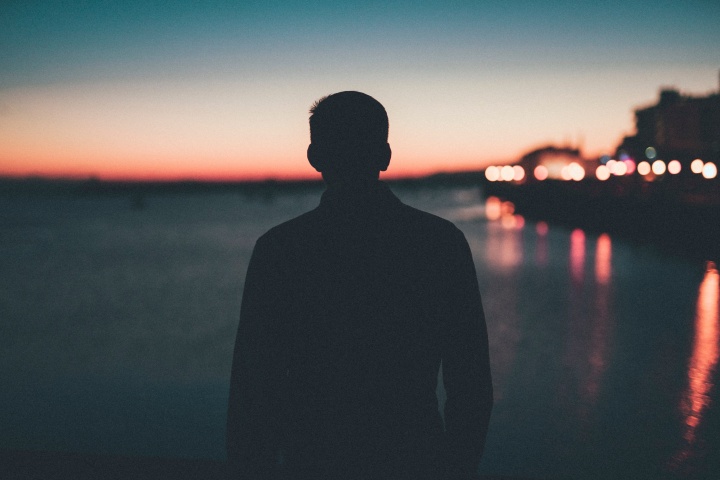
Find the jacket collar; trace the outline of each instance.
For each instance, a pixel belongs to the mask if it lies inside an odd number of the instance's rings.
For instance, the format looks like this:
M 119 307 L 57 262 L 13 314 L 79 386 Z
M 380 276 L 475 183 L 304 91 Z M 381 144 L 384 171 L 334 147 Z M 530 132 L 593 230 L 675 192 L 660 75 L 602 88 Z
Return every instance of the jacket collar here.
M 328 187 L 321 197 L 320 206 L 344 209 L 372 208 L 383 207 L 389 207 L 401 204 L 400 200 L 396 197 L 385 183 L 380 181 L 373 181 L 354 184 L 348 184 L 332 185 Z

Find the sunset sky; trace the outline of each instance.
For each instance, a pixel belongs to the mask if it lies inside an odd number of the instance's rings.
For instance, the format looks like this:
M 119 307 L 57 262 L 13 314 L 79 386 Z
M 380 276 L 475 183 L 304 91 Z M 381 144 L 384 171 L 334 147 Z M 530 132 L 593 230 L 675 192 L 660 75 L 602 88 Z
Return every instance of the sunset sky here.
M 528 150 L 550 143 L 581 145 L 587 156 L 613 151 L 623 135 L 633 131 L 633 108 L 656 101 L 659 87 L 675 86 L 685 93 L 701 95 L 717 90 L 720 60 L 720 1 L 446 1 L 442 2 L 309 0 L 297 1 L 94 1 L 7 1 L 0 3 L 0 175 L 97 176 L 101 178 L 252 178 L 315 177 L 304 156 L 308 142 L 308 107 L 321 96 L 343 90 L 360 90 L 377 98 L 388 109 L 393 160 L 388 173 L 396 176 L 481 168 L 490 162 L 512 161 Z

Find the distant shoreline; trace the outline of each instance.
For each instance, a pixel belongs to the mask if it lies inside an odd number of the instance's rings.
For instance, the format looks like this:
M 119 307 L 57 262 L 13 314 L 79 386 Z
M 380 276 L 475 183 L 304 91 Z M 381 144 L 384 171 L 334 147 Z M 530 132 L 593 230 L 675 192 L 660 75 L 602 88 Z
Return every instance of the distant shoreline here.
M 255 193 L 269 192 L 278 193 L 286 191 L 291 192 L 320 188 L 324 185 L 322 179 L 295 180 L 277 179 L 225 181 L 203 180 L 105 180 L 94 178 L 79 179 L 71 178 L 55 178 L 35 176 L 23 177 L 0 177 L 0 195 L 28 193 L 41 194 L 142 194 L 169 193 L 220 193 L 224 192 Z M 417 187 L 479 187 L 484 176 L 483 171 L 473 171 L 446 173 L 440 173 L 419 177 L 380 179 L 392 186 Z

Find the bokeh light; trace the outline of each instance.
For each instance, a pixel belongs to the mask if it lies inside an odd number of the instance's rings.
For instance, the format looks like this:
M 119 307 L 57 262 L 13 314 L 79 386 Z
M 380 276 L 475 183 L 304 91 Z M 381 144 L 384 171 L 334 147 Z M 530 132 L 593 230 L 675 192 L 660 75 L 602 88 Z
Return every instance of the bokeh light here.
M 562 167 L 561 172 L 561 176 L 562 180 L 567 181 L 572 180 L 572 175 L 571 177 L 569 165 L 566 165 Z
M 489 196 L 486 200 L 485 206 L 485 210 L 486 216 L 488 220 L 494 221 L 499 219 L 501 215 L 501 202 L 499 198 L 493 196 Z
M 624 161 L 616 161 L 613 165 L 612 170 L 611 168 L 611 173 L 617 176 L 622 176 L 626 174 L 627 172 L 627 167 Z
M 643 161 L 638 164 L 637 169 L 638 173 L 641 175 L 648 175 L 651 171 L 651 167 L 649 163 L 645 161 Z
M 519 165 L 514 165 L 513 168 L 514 175 L 513 180 L 517 182 L 518 182 L 522 181 L 525 177 L 525 171 L 523 167 Z
M 500 170 L 500 176 L 503 181 L 512 181 L 514 177 L 514 171 L 513 167 L 509 165 L 504 165 Z
M 542 165 L 539 165 L 535 167 L 534 171 L 534 175 L 537 180 L 542 181 L 548 178 L 549 173 L 547 167 L 546 167 Z
M 679 173 L 680 173 L 682 166 L 681 168 L 681 163 L 677 160 L 672 160 L 668 163 L 667 168 L 667 170 L 669 174 L 675 175 Z
M 717 174 L 717 169 L 716 165 L 712 162 L 708 162 L 704 164 L 702 172 L 703 177 L 707 179 L 712 179 L 716 178 Z
M 650 160 L 656 159 L 657 153 L 656 149 L 650 146 L 651 147 L 647 147 L 645 151 L 645 156 Z
M 626 159 L 628 160 L 624 160 L 627 170 L 627 174 L 629 175 L 634 173 L 636 169 L 636 164 L 634 160 L 632 159 Z
M 652 165 L 652 172 L 657 175 L 663 175 L 666 171 L 666 165 L 664 161 L 660 160 L 656 160 Z
M 605 165 L 601 165 L 597 167 L 596 172 L 596 176 L 598 180 L 603 181 L 607 180 L 610 176 L 610 172 L 609 168 Z
M 513 215 L 515 211 L 515 204 L 509 201 L 505 201 L 503 202 L 502 202 L 500 207 L 501 215 L 504 216 L 511 216 Z
M 575 181 L 581 181 L 585 176 L 585 171 L 582 166 L 575 162 L 572 162 L 568 167 L 568 172 L 571 179 Z
M 486 179 L 492 182 L 499 180 L 500 176 L 500 174 L 499 169 L 495 166 L 491 166 L 486 169 L 485 174 Z
M 703 171 L 704 161 L 698 158 L 691 162 L 691 166 L 690 167 L 692 172 L 696 174 L 701 174 Z

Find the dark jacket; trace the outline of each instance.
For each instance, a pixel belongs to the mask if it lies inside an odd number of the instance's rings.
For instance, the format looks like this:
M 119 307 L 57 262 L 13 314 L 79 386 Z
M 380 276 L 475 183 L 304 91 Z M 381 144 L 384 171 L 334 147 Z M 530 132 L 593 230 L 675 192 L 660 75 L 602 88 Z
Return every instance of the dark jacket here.
M 227 429 L 227 459 L 238 479 L 404 479 L 467 478 L 476 471 L 483 450 L 492 404 L 492 394 L 486 326 L 471 252 L 462 233 L 448 221 L 402 204 L 382 182 L 367 188 L 350 191 L 326 191 L 318 208 L 272 229 L 257 241 L 247 272 L 232 370 Z M 447 398 L 442 426 L 435 391 L 441 361 Z

